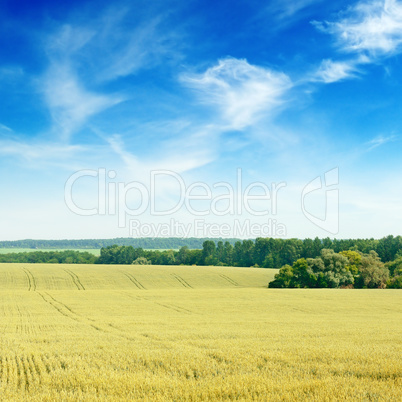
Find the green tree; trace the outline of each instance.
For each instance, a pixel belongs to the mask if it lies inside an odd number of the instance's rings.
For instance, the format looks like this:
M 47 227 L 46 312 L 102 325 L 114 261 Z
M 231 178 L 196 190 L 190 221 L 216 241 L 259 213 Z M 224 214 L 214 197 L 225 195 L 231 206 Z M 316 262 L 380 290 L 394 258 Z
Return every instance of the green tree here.
M 270 246 L 269 239 L 265 238 L 257 238 L 255 242 L 254 251 L 254 262 L 256 263 L 260 266 L 264 266 L 264 262 L 268 254 L 270 254 Z
M 213 265 L 216 260 L 215 256 L 216 250 L 216 246 L 214 241 L 210 240 L 206 240 L 203 244 L 202 257 L 202 264 L 205 265 Z
M 178 264 L 188 265 L 190 261 L 190 252 L 187 246 L 182 246 L 184 247 L 181 247 L 177 255 L 176 260 Z
M 354 281 L 354 277 L 348 268 L 349 264 L 349 260 L 344 256 L 334 252 L 332 249 L 322 249 L 320 257 L 313 259 L 306 259 L 309 265 L 317 278 L 317 287 L 324 287 L 337 288 L 337 287 L 353 285 Z
M 241 254 L 240 265 L 245 267 L 249 267 L 254 265 L 254 242 L 251 240 L 243 240 L 243 241 L 241 245 Z
M 357 277 L 359 273 L 359 268 L 361 264 L 362 254 L 356 251 L 348 250 L 346 251 L 342 251 L 338 254 L 345 256 L 347 259 L 348 257 L 349 264 L 346 268 L 352 273 L 354 277 Z
M 315 250 L 314 243 L 312 239 L 306 238 L 308 239 L 304 239 L 303 242 L 302 252 L 301 254 L 303 258 L 313 258 L 317 256 L 317 254 L 315 254 Z
M 223 263 L 228 266 L 234 265 L 233 264 L 233 248 L 232 244 L 227 241 L 224 244 L 224 254 Z
M 314 258 L 320 255 L 321 251 L 323 248 L 322 241 L 317 237 L 316 237 L 313 242 L 314 248 Z
M 381 261 L 378 255 L 375 251 L 370 251 L 370 253 L 363 255 L 359 269 L 360 273 L 357 283 L 359 287 L 370 288 L 385 288 L 387 282 L 389 278 L 389 271 L 387 267 Z
M 175 257 L 174 252 L 173 250 L 167 250 L 162 253 L 162 265 L 175 265 L 176 261 Z
M 294 286 L 294 278 L 293 269 L 294 268 L 289 265 L 284 265 L 279 271 L 279 273 L 275 275 L 274 280 L 269 283 L 268 287 L 271 288 L 293 288 Z
M 216 249 L 216 259 L 218 264 L 223 265 L 224 263 L 225 255 L 224 257 L 225 251 L 224 244 L 222 241 L 218 241 Z
M 302 241 L 298 239 L 289 239 L 284 242 L 281 252 L 283 261 L 286 264 L 293 264 L 296 260 L 300 258 L 303 245 Z
M 309 288 L 316 287 L 317 283 L 317 277 L 313 270 L 311 266 L 306 259 L 302 258 L 297 260 L 293 265 L 293 275 L 294 287 Z
M 144 257 L 139 257 L 133 261 L 133 264 L 136 265 L 151 265 L 151 261 L 148 260 Z
M 396 260 L 386 263 L 386 266 L 389 270 L 390 275 L 393 276 L 394 276 L 396 271 L 402 271 L 402 257 L 398 257 Z

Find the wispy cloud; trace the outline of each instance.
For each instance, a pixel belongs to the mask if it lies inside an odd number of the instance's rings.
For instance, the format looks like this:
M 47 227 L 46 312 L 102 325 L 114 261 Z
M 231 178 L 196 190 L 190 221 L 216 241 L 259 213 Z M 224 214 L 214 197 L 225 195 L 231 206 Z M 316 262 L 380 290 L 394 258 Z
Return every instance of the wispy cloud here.
M 356 67 L 356 62 L 352 61 L 345 61 L 341 62 L 328 59 L 323 60 L 320 66 L 313 76 L 313 81 L 315 81 L 327 83 L 331 83 L 350 78 L 355 78 L 358 71 Z
M 112 50 L 109 60 L 104 69 L 97 77 L 102 80 L 110 80 L 134 74 L 144 68 L 148 69 L 158 64 L 164 59 L 171 59 L 178 56 L 178 52 L 174 49 L 176 46 L 175 33 L 171 31 L 162 31 L 162 18 L 157 17 L 131 31 L 116 31 L 116 26 L 111 27 L 114 31 L 111 41 L 107 31 L 102 33 L 102 41 L 105 46 Z
M 84 147 L 76 145 L 66 145 L 63 143 L 55 143 L 51 144 L 47 142 L 24 142 L 20 140 L 8 139 L 0 140 L 0 155 L 17 157 L 26 161 L 36 162 L 50 162 L 52 161 L 57 163 L 61 160 L 65 160 L 74 156 L 78 153 L 86 151 Z
M 205 165 L 211 162 L 216 158 L 218 150 L 218 139 L 220 132 L 218 127 L 214 127 L 209 125 L 198 127 L 187 127 L 185 134 L 178 133 L 174 136 L 159 143 L 156 149 L 152 149 L 152 155 L 139 153 L 135 154 L 125 140 L 121 135 L 115 134 L 109 136 L 101 135 L 109 145 L 111 150 L 120 158 L 131 177 L 135 177 L 141 179 L 141 177 L 148 177 L 151 171 L 160 169 L 173 171 L 177 173 L 184 173 Z
M 186 74 L 181 76 L 181 81 L 187 86 L 197 91 L 201 102 L 207 105 L 217 106 L 228 129 L 240 130 L 251 125 L 262 115 L 266 115 L 271 113 L 284 102 L 284 95 L 293 86 L 289 77 L 283 73 L 250 64 L 245 60 L 227 58 L 219 60 L 218 64 L 208 69 L 202 74 Z
M 379 61 L 382 58 L 392 56 L 402 52 L 402 3 L 395 0 L 370 0 L 360 2 L 341 13 L 339 21 L 312 21 L 313 25 L 322 32 L 334 35 L 338 48 L 343 52 L 352 53 L 354 57 L 345 61 L 323 60 L 317 71 L 313 74 L 313 80 L 329 83 L 335 82 L 345 79 L 358 77 L 358 66 Z
M 119 10 L 110 9 L 100 16 L 94 18 L 84 26 L 72 23 L 61 26 L 54 34 L 49 36 L 44 41 L 49 64 L 46 72 L 38 82 L 41 91 L 44 95 L 45 101 L 54 123 L 52 132 L 60 138 L 67 140 L 85 124 L 93 116 L 127 99 L 129 95 L 118 95 L 105 92 L 104 86 L 112 81 L 135 73 L 142 69 L 148 69 L 158 64 L 163 56 L 173 57 L 174 39 L 174 32 L 167 30 L 163 35 L 161 26 L 163 22 L 162 17 L 157 17 L 135 28 L 127 28 L 127 21 L 132 17 L 128 8 Z
M 14 131 L 9 127 L 0 123 L 0 131 L 4 131 L 8 133 L 12 133 Z
M 324 32 L 334 35 L 339 46 L 342 50 L 355 53 L 366 53 L 370 58 L 374 58 L 382 56 L 389 56 L 402 52 L 402 3 L 395 0 L 372 0 L 370 1 L 360 1 L 354 6 L 350 7 L 339 21 L 333 22 L 312 22 L 315 26 Z
M 56 136 L 64 140 L 68 140 L 72 134 L 80 128 L 92 116 L 118 103 L 122 100 L 116 96 L 109 96 L 95 93 L 86 89 L 79 81 L 68 65 L 54 63 L 50 67 L 43 80 L 42 85 L 46 103 L 52 117 L 54 124 L 53 131 Z
M 109 81 L 135 74 L 140 70 L 154 67 L 160 63 L 180 57 L 179 47 L 183 38 L 179 38 L 175 30 L 167 28 L 165 18 L 158 15 L 134 27 L 130 20 L 134 18 L 129 8 L 112 8 L 97 17 L 91 18 L 91 22 L 84 25 L 76 24 L 66 24 L 47 41 L 48 54 L 50 58 L 56 57 L 60 60 L 67 60 L 78 67 L 85 63 L 85 68 L 91 72 L 90 80 L 94 82 L 100 82 Z
M 82 50 L 87 45 L 93 40 L 97 33 L 96 27 L 91 27 L 91 25 L 87 25 L 84 27 L 66 23 L 59 27 L 59 28 L 56 32 L 45 39 L 45 49 L 47 54 L 50 59 L 54 59 L 56 58 L 61 61 L 64 60 L 69 61 L 71 57 L 72 57 Z
M 272 2 L 268 8 L 269 12 L 273 15 L 280 19 L 288 19 L 298 14 L 298 18 L 300 18 L 301 11 L 315 4 L 324 1 L 322 0 L 277 0 Z
M 136 174 L 140 175 L 143 173 L 143 169 L 138 159 L 135 155 L 128 151 L 125 145 L 121 136 L 117 134 L 114 134 L 105 139 L 109 145 L 112 151 L 119 156 L 127 168 L 129 168 L 131 172 L 136 172 Z
M 387 143 L 395 141 L 397 138 L 397 136 L 395 135 L 383 136 L 385 135 L 378 135 L 378 136 L 374 138 L 367 143 L 367 151 L 373 150 L 374 149 Z
M 315 10 L 316 5 L 323 2 L 323 0 L 274 0 L 267 2 L 268 4 L 260 14 L 257 21 L 270 21 L 269 26 L 270 30 L 281 30 L 285 29 L 306 17 Z
M 19 66 L 4 66 L 0 67 L 0 80 L 7 80 L 7 81 L 19 78 L 23 76 L 24 74 L 24 70 Z

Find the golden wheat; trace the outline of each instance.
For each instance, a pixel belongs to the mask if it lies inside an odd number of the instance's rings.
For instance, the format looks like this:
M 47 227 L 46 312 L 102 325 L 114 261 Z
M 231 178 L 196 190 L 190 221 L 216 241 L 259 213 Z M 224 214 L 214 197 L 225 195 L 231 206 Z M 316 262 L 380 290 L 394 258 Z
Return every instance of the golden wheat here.
M 274 270 L 206 267 L 95 266 L 4 264 L 0 267 L 0 400 L 38 401 L 143 400 L 157 401 L 176 400 L 348 400 L 402 400 L 402 341 L 402 292 L 398 290 L 303 290 L 267 289 L 266 285 L 274 274 Z

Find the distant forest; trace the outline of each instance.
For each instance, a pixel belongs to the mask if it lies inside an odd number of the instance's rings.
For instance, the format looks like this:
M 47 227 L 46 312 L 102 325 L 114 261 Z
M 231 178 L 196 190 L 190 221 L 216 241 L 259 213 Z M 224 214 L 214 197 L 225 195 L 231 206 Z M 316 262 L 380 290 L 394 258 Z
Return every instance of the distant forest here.
M 31 239 L 12 241 L 0 241 L 0 248 L 16 248 L 39 249 L 99 249 L 113 245 L 124 246 L 131 246 L 135 248 L 152 249 L 170 249 L 177 250 L 182 247 L 185 246 L 191 249 L 202 249 L 204 241 L 209 240 L 218 241 L 223 240 L 233 244 L 240 239 L 221 239 L 199 238 L 182 238 L 172 237 L 170 238 L 125 238 L 103 239 L 60 240 L 37 240 Z

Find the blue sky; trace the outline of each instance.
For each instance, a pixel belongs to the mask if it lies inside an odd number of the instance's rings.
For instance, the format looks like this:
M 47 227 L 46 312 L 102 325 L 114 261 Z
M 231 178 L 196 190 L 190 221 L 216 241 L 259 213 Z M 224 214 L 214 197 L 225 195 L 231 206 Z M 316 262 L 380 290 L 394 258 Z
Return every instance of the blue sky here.
M 2 190 L 0 194 L 0 236 L 1 240 L 32 238 L 102 238 L 136 236 L 129 229 L 131 220 L 155 229 L 159 225 L 176 223 L 193 226 L 195 219 L 202 219 L 205 231 L 188 235 L 209 235 L 208 224 L 230 225 L 231 233 L 222 236 L 257 237 L 246 228 L 240 234 L 233 229 L 235 224 L 271 225 L 273 235 L 288 237 L 377 237 L 400 234 L 402 219 L 401 135 L 402 75 L 402 2 L 393 0 L 356 2 L 311 0 L 275 1 L 240 0 L 234 1 L 71 1 L 67 2 L 3 0 L 0 9 L 0 167 Z M 212 212 L 212 205 L 223 193 L 221 181 L 235 188 L 241 171 L 243 190 L 254 183 L 264 183 L 271 192 L 271 199 L 256 201 L 251 211 L 262 210 L 269 204 L 265 216 L 245 210 L 231 212 L 221 201 L 221 214 Z M 99 168 L 114 173 L 106 178 L 106 213 L 98 208 L 99 188 L 97 177 L 81 175 L 71 188 L 70 197 L 81 210 L 98 209 L 96 214 L 76 213 L 66 202 L 66 184 L 73 173 L 85 171 L 100 172 Z M 144 186 L 164 211 L 177 204 L 183 195 L 178 176 L 187 190 L 193 184 L 193 192 L 184 194 L 183 206 L 173 213 L 156 215 L 146 205 L 140 214 L 129 213 L 145 203 L 138 190 Z M 313 180 L 335 170 L 338 178 L 331 188 L 317 188 L 307 193 L 306 186 Z M 192 200 L 193 210 L 184 201 L 206 193 L 196 182 L 211 188 L 210 200 Z M 173 172 L 159 176 L 153 195 L 149 175 L 156 170 Z M 111 191 L 120 184 L 123 193 L 118 192 L 118 208 L 112 208 Z M 273 186 L 285 183 L 278 193 L 273 208 Z M 256 185 L 250 194 L 263 194 L 264 188 Z M 244 204 L 243 191 L 235 201 Z M 191 211 L 208 211 L 200 217 Z M 171 227 L 170 235 L 182 235 Z

